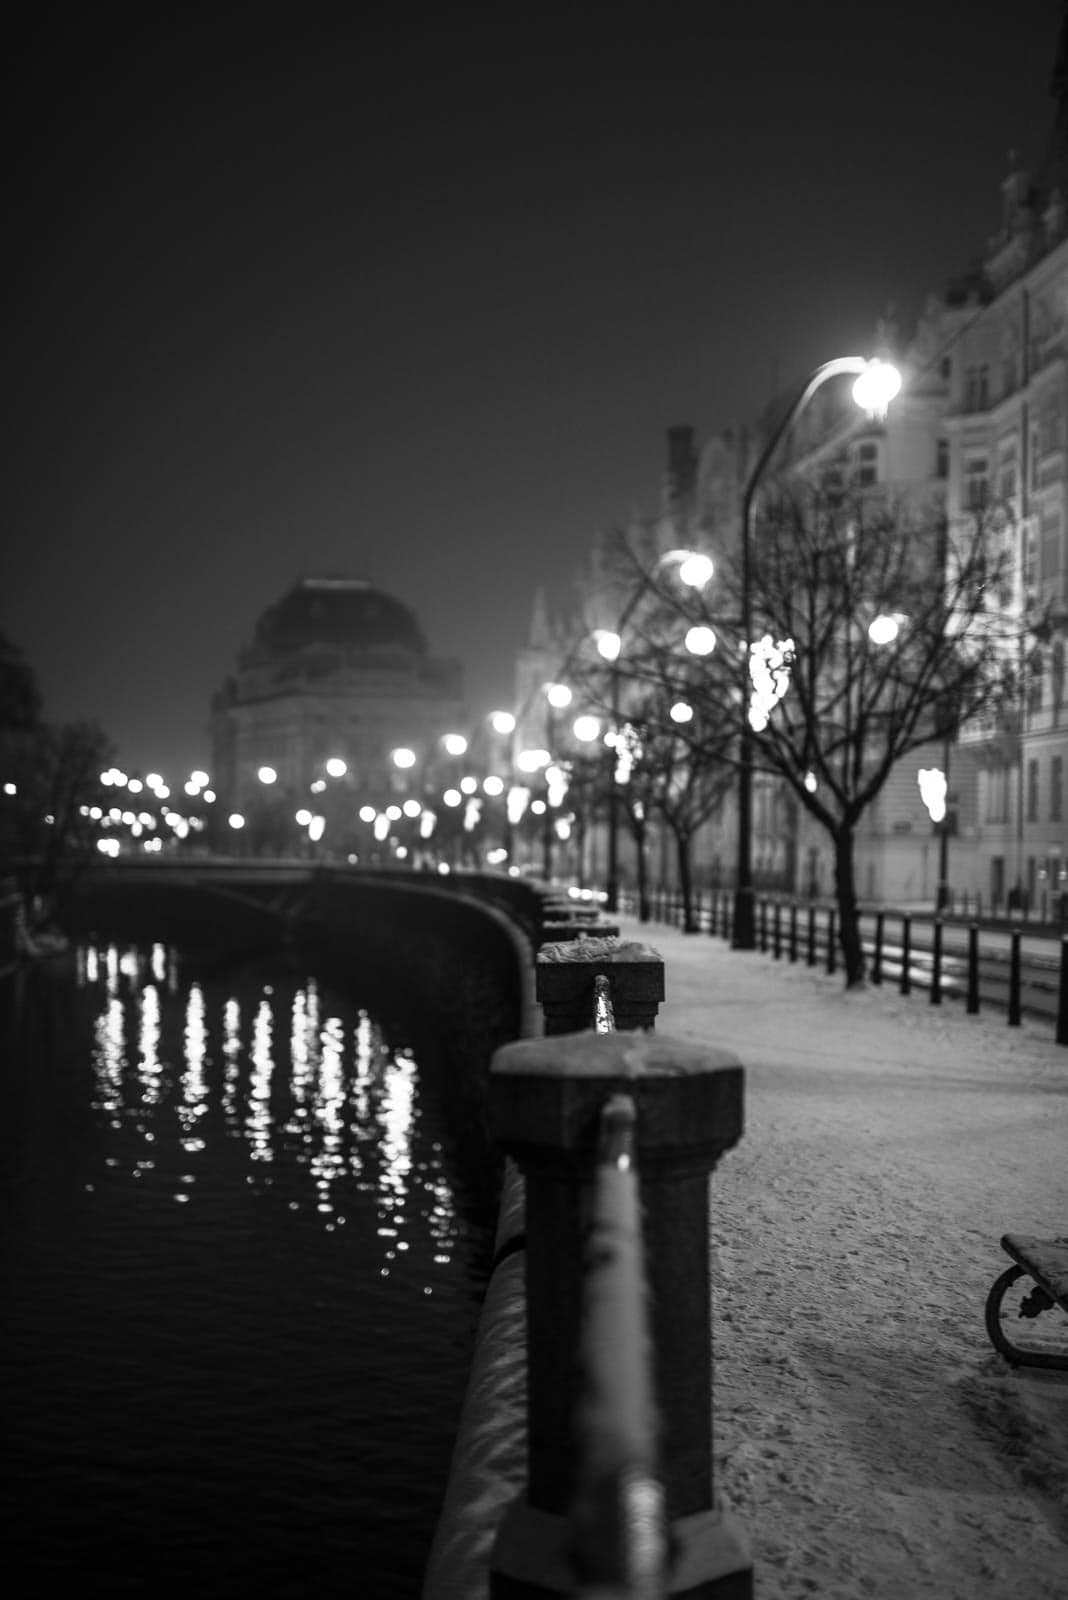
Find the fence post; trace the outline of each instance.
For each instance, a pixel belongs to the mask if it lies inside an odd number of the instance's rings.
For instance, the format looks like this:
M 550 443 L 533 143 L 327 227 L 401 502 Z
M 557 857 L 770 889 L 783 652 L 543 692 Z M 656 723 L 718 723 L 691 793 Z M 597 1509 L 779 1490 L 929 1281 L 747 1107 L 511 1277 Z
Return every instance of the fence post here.
M 875 937 L 872 971 L 872 983 L 879 986 L 882 982 L 882 964 L 885 914 L 881 909 L 876 912 Z
M 795 964 L 798 958 L 798 910 L 796 902 L 791 902 L 790 909 L 789 952 L 789 961 Z
M 580 1583 L 571 1565 L 569 1514 L 576 1486 L 576 1359 L 581 1333 L 583 1199 L 601 1107 L 611 1094 L 625 1093 L 634 1099 L 654 1377 L 663 1437 L 661 1476 L 673 1551 L 667 1589 L 724 1600 L 748 1600 L 752 1593 L 751 1559 L 740 1529 L 715 1495 L 712 1423 L 709 1173 L 742 1135 L 743 1067 L 727 1052 L 650 1035 L 586 1034 L 518 1041 L 496 1051 L 488 1080 L 489 1127 L 499 1146 L 518 1163 L 526 1189 L 527 1413 L 527 1486 L 506 1512 L 498 1528 L 492 1558 L 490 1594 L 496 1600 L 575 1593 Z
M 782 954 L 781 937 L 781 902 L 776 899 L 773 911 L 773 953 L 774 959 L 779 960 Z
M 902 916 L 902 962 L 900 980 L 900 994 L 909 996 L 911 989 L 910 965 L 911 959 L 911 919 L 907 913 Z
M 827 937 L 826 968 L 828 975 L 834 974 L 836 967 L 836 915 L 833 906 L 828 912 Z
M 1021 959 L 1020 942 L 1021 936 L 1019 928 L 1012 928 L 1010 939 L 1010 964 L 1008 1014 L 1008 1025 L 1019 1026 L 1021 1022 L 1021 976 L 1020 969 Z
M 1056 1042 L 1061 1045 L 1068 1044 L 1068 937 L 1061 936 L 1061 953 L 1058 1012 Z
M 941 1004 L 942 933 L 943 929 L 941 917 L 935 917 L 933 927 L 933 950 L 932 973 L 930 991 L 930 1004 Z
M 979 931 L 977 923 L 972 923 L 969 928 L 968 941 L 968 969 L 966 1010 L 968 1014 L 977 1014 L 980 1009 L 978 956 L 978 939 Z
M 658 952 L 647 945 L 610 938 L 587 938 L 541 946 L 535 965 L 535 995 L 543 1010 L 546 1036 L 577 1032 L 589 1027 L 592 1013 L 594 979 L 600 975 L 607 976 L 611 984 L 616 1027 L 621 1030 L 653 1029 L 659 1004 L 664 998 L 664 963 Z
M 807 950 L 806 965 L 811 967 L 816 964 L 815 941 L 816 909 L 814 903 L 810 902 L 808 909 L 807 942 Z
M 768 933 L 767 902 L 766 898 L 762 898 L 759 907 L 759 946 L 762 953 L 768 953 Z

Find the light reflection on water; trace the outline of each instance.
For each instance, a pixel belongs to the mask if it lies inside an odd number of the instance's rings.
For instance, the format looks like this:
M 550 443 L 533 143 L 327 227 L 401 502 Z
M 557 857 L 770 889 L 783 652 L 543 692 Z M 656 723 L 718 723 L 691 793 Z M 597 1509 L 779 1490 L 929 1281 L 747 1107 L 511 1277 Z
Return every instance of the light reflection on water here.
M 183 978 L 175 953 L 158 944 L 148 951 L 87 947 L 77 961 L 89 1065 L 88 1112 L 60 1172 L 32 1184 L 14 1237 L 13 1370 L 22 1372 L 8 1456 L 26 1526 L 40 1503 L 71 1505 L 70 1561 L 101 1561 L 103 1511 L 122 1511 L 126 1544 L 107 1543 L 112 1588 L 167 1593 L 145 1552 L 176 1542 L 200 1595 L 236 1592 L 212 1577 L 220 1563 L 267 1552 L 275 1593 L 304 1593 L 308 1582 L 330 1595 L 332 1569 L 362 1572 L 360 1591 L 385 1596 L 414 1593 L 437 1508 L 467 1367 L 491 1219 L 471 1216 L 431 1081 L 408 1045 L 392 1047 L 373 1015 L 301 974 L 271 971 L 228 979 Z M 73 1113 L 45 1096 L 37 1138 L 50 1139 L 49 1117 Z M 175 1436 L 190 1469 L 175 1483 Z

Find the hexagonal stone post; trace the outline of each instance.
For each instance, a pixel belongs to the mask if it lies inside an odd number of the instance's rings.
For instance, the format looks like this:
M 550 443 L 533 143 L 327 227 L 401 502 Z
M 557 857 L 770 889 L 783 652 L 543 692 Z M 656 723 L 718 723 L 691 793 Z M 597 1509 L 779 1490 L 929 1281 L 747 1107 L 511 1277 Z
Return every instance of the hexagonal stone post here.
M 637 942 L 623 942 L 618 937 L 585 938 L 544 945 L 538 953 L 535 974 L 535 995 L 543 1009 L 545 1034 L 552 1035 L 575 1032 L 592 1027 L 593 989 L 595 977 L 603 973 L 610 981 L 616 1028 L 620 1030 L 653 1029 L 659 1004 L 664 998 L 664 963 L 657 950 Z
M 741 1139 L 744 1069 L 730 1053 L 642 1033 L 584 1033 L 512 1043 L 495 1053 L 489 1079 L 489 1116 L 492 1135 L 523 1172 L 526 1189 L 526 1230 L 528 1482 L 526 1495 L 515 1501 L 497 1531 L 490 1591 L 495 1600 L 572 1593 L 577 1581 L 570 1565 L 567 1513 L 574 1494 L 582 1270 L 583 1192 L 592 1168 L 600 1109 L 612 1093 L 630 1094 L 637 1106 L 637 1153 L 652 1344 L 652 1378 L 661 1424 L 661 1472 L 674 1554 L 668 1594 L 738 1600 L 751 1595 L 751 1563 L 743 1535 L 715 1499 L 713 1468 L 709 1176 L 721 1154 Z

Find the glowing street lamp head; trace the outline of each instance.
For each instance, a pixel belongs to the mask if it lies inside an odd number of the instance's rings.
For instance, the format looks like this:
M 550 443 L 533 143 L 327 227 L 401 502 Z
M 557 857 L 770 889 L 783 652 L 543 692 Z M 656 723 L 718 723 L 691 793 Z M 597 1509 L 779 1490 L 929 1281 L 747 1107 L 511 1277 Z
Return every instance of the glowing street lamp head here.
M 242 829 L 245 825 L 245 819 L 242 814 L 235 812 L 229 815 L 228 820 L 228 824 L 234 831 Z
M 325 770 L 330 777 L 337 778 L 344 777 L 348 770 L 347 764 L 342 758 L 331 758 L 325 762 Z
M 865 369 L 857 378 L 853 386 L 852 393 L 855 403 L 873 417 L 881 419 L 886 415 L 889 404 L 900 391 L 902 379 L 899 371 L 892 364 L 875 359 L 869 361 Z
M 601 724 L 597 717 L 590 715 L 581 715 L 575 719 L 573 726 L 574 737 L 581 742 L 593 742 L 599 738 L 601 730 Z
M 265 785 L 272 785 L 277 779 L 277 771 L 272 767 L 268 765 L 263 765 L 258 769 L 257 776 L 260 782 Z
M 698 589 L 702 588 L 711 580 L 714 570 L 713 562 L 708 556 L 697 552 L 692 552 L 683 559 L 679 567 L 679 577 L 684 585 Z
M 490 721 L 493 729 L 496 733 L 503 735 L 511 734 L 515 730 L 516 720 L 512 713 L 502 710 L 498 710 L 491 713 Z
M 881 614 L 873 619 L 868 628 L 868 635 L 871 642 L 877 645 L 885 645 L 891 643 L 896 639 L 899 632 L 899 623 L 893 615 Z
M 457 757 L 464 755 L 468 747 L 468 741 L 464 736 L 457 734 L 448 734 L 443 737 L 442 742 L 447 753 L 452 756 Z
M 711 654 L 716 646 L 716 636 L 714 630 L 704 625 L 696 625 L 688 630 L 684 640 L 685 648 L 692 654 L 699 656 L 705 656 Z
M 398 769 L 405 770 L 413 767 L 416 760 L 415 752 L 408 747 L 397 747 L 392 752 L 392 762 Z
M 546 688 L 546 696 L 551 706 L 555 709 L 564 709 L 570 704 L 573 697 L 571 689 L 564 683 L 551 683 Z
M 620 655 L 622 643 L 620 635 L 614 631 L 601 629 L 595 633 L 596 647 L 602 658 L 608 661 L 615 661 Z

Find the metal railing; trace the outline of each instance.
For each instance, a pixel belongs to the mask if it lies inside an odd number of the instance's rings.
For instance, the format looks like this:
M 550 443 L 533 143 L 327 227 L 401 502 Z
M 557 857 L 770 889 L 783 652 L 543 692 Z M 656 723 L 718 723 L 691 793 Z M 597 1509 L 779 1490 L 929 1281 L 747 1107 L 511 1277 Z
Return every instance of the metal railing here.
M 579 1357 L 579 1393 L 576 1420 L 576 1485 L 570 1513 L 572 1561 L 582 1583 L 578 1595 L 603 1600 L 659 1600 L 666 1592 L 668 1537 L 664 1490 L 659 1471 L 658 1434 L 642 1234 L 640 1185 L 636 1162 L 637 1107 L 631 1094 L 613 1094 L 604 1102 L 599 1115 L 595 1158 L 587 1195 L 583 1243 Z M 602 1035 L 615 1032 L 610 980 L 600 973 L 593 984 L 593 1031 Z

